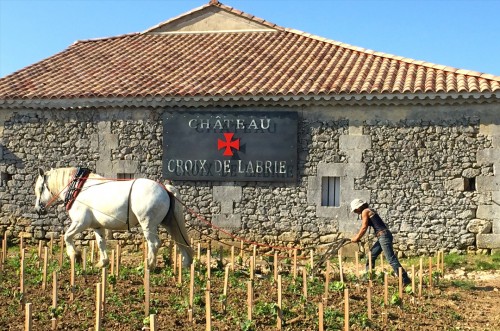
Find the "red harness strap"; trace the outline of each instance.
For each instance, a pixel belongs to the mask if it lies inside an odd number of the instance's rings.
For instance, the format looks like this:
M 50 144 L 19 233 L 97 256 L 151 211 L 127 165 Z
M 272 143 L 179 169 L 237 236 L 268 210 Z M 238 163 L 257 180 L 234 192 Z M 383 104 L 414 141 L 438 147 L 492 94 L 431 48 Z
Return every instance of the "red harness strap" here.
M 69 211 L 73 203 L 80 192 L 87 179 L 91 172 L 91 170 L 87 168 L 78 168 L 70 184 L 67 192 L 65 198 L 64 203 L 67 211 Z

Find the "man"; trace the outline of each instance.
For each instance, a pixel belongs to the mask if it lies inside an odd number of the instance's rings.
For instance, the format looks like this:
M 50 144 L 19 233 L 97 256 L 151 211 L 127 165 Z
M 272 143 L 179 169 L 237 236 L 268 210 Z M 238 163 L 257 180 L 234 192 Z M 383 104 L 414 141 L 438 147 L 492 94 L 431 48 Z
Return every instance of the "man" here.
M 369 228 L 367 227 L 372 227 L 377 238 L 377 240 L 371 249 L 371 263 L 373 267 L 377 258 L 383 251 L 388 262 L 393 269 L 395 275 L 398 275 L 401 265 L 393 249 L 393 236 L 387 226 L 376 212 L 375 210 L 371 209 L 367 203 L 360 199 L 354 199 L 351 203 L 351 211 L 361 216 L 362 225 L 357 235 L 350 240 L 354 243 L 359 242 Z M 411 280 L 404 268 L 402 271 L 403 282 L 404 286 L 410 284 Z M 366 266 L 368 271 L 369 261 L 367 261 Z

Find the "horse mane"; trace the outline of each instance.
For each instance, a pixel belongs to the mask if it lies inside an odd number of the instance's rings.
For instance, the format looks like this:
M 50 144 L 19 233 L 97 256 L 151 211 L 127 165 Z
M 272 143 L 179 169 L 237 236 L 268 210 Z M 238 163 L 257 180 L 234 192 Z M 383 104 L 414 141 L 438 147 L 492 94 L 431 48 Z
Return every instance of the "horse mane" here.
M 65 168 L 58 168 L 49 170 L 46 174 L 47 176 L 47 184 L 49 189 L 53 195 L 59 194 L 63 189 L 67 187 L 78 169 L 75 167 L 67 167 Z M 100 178 L 102 177 L 96 174 L 92 173 L 89 176 L 89 178 Z

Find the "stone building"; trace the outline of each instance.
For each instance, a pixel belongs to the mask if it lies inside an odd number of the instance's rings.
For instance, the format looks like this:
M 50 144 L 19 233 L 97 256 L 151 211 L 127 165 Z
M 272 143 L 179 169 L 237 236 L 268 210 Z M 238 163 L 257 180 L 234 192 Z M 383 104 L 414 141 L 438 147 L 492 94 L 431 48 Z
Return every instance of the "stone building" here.
M 451 251 L 500 249 L 500 179 L 497 169 L 500 152 L 500 77 L 447 67 L 360 48 L 273 24 L 212 0 L 205 5 L 139 33 L 76 42 L 62 52 L 0 79 L 0 234 L 7 230 L 15 237 L 23 235 L 39 240 L 61 232 L 69 221 L 62 207 L 52 209 L 47 218 L 33 215 L 33 186 L 38 167 L 88 166 L 99 174 L 113 178 L 147 177 L 156 180 L 172 180 L 181 190 L 185 203 L 215 225 L 247 239 L 269 243 L 307 246 L 326 242 L 339 233 L 349 235 L 358 230 L 359 222 L 347 207 L 356 196 L 368 200 L 388 222 L 395 236 L 395 248 L 407 255 L 424 254 L 441 249 Z M 202 223 L 195 214 L 185 213 L 192 236 L 228 237 Z M 134 230 L 130 233 L 114 233 L 115 238 L 138 239 Z M 83 234 L 81 242 L 93 236 Z

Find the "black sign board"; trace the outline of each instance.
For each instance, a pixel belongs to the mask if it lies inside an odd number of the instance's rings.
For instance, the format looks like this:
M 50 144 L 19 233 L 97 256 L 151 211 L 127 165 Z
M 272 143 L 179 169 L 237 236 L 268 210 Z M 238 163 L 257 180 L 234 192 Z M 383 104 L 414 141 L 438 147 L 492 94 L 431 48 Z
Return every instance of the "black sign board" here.
M 252 112 L 202 111 L 194 112 L 182 111 L 178 112 L 167 113 L 164 119 L 164 133 L 163 176 L 168 179 L 220 181 L 295 181 L 297 174 L 297 112 Z

